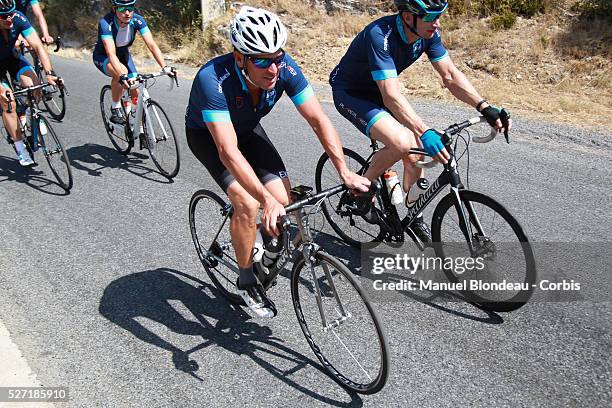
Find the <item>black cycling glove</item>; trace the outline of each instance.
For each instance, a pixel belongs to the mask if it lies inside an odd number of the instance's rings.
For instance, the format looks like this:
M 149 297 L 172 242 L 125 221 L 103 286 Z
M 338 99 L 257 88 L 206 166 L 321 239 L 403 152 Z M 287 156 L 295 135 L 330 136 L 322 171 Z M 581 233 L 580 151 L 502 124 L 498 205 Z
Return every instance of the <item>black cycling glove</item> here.
M 509 125 L 510 113 L 504 109 L 500 109 L 494 106 L 490 105 L 480 111 L 480 113 L 484 116 L 491 127 L 495 127 L 498 118 L 501 122 L 503 127 L 506 140 L 509 144 L 509 138 L 508 129 Z

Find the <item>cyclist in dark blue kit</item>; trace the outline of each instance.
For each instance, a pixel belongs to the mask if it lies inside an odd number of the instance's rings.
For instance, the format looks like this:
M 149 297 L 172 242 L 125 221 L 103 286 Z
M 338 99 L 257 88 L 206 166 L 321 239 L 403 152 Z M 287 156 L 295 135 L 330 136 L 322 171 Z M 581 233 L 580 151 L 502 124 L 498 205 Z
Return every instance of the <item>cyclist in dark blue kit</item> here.
M 278 235 L 277 218 L 285 213 L 284 206 L 288 204 L 290 186 L 285 166 L 279 154 L 259 122 L 261 118 L 267 115 L 285 92 L 313 130 L 328 153 L 344 184 L 353 189 L 366 192 L 370 183 L 367 179 L 349 171 L 344 160 L 341 143 L 335 130 L 298 65 L 282 48 L 286 44 L 287 31 L 276 15 L 265 10 L 244 6 L 231 22 L 230 38 L 235 51 L 210 60 L 200 69 L 193 84 L 186 116 L 186 133 L 189 146 L 194 154 L 205 166 L 215 181 L 226 193 L 235 210 L 230 222 L 230 232 L 240 272 L 238 286 L 240 295 L 255 314 L 262 317 L 271 317 L 276 313 L 273 303 L 267 298 L 252 270 L 252 251 L 256 238 L 256 218 L 261 204 L 263 208 L 261 222 L 270 235 Z
M 10 74 L 12 80 L 19 82 L 21 86 L 26 87 L 39 84 L 39 80 L 32 66 L 15 48 L 15 44 L 20 35 L 28 41 L 30 45 L 37 53 L 47 76 L 47 81 L 54 86 L 58 78 L 54 72 L 48 55 L 39 37 L 27 18 L 20 12 L 16 10 L 15 0 L 0 0 L 0 74 Z M 12 96 L 7 96 L 6 92 L 11 90 L 9 84 L 0 83 L 0 100 L 2 108 L 2 116 L 4 125 L 15 144 L 19 161 L 22 166 L 30 166 L 34 164 L 24 145 L 21 132 L 18 123 L 17 115 L 14 109 L 8 114 L 9 97 L 12 101 Z M 41 96 L 40 91 L 35 94 L 38 100 Z
M 93 54 L 93 60 L 96 67 L 104 74 L 112 78 L 111 85 L 112 91 L 111 122 L 124 126 L 126 122 L 121 107 L 121 96 L 123 89 L 128 87 L 132 79 L 139 75 L 128 48 L 135 42 L 136 32 L 140 33 L 147 47 L 160 67 L 172 77 L 175 72 L 169 67 L 165 65 L 164 57 L 154 39 L 144 18 L 135 12 L 136 8 L 136 0 L 112 0 L 112 11 L 99 20 L 98 29 L 98 39 Z M 132 89 L 131 94 L 132 100 L 135 105 L 139 94 L 137 89 Z
M 46 44 L 50 44 L 54 42 L 53 37 L 49 35 L 48 26 L 41 7 L 39 1 L 40 0 L 16 0 L 16 10 L 27 16 L 30 9 L 31 9 L 32 13 L 36 18 L 39 27 L 41 32 L 41 41 Z
M 454 64 L 442 42 L 439 19 L 448 8 L 448 2 L 444 0 L 393 0 L 399 13 L 381 18 L 371 23 L 356 36 L 338 65 L 330 75 L 335 106 L 342 115 L 350 121 L 366 136 L 383 143 L 385 147 L 376 153 L 365 175 L 370 180 L 375 179 L 396 162 L 402 159 L 404 166 L 403 188 L 406 193 L 406 205 L 410 206 L 418 197 L 421 191 L 416 182 L 424 172 L 413 164 L 422 157 L 405 154 L 412 148 L 423 148 L 437 160 L 446 163 L 449 156 L 445 149 L 439 132 L 427 126 L 412 108 L 400 91 L 398 76 L 425 53 L 448 89 L 456 98 L 474 107 L 499 131 L 512 128 L 508 113 L 487 103 Z M 425 244 L 431 241 L 429 229 L 422 217 L 410 227 Z

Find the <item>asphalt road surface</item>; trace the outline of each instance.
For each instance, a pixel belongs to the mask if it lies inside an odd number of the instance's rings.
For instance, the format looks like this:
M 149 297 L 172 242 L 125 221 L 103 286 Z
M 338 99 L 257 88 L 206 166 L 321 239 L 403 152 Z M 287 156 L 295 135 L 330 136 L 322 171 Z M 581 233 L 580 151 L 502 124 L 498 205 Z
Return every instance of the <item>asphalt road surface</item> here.
M 103 128 L 98 105 L 100 89 L 107 81 L 90 62 L 56 58 L 56 70 L 66 78 L 69 87 L 68 112 L 63 123 L 54 124 L 72 160 L 75 180 L 71 194 L 65 194 L 44 164 L 32 171 L 21 169 L 8 144 L 0 143 L 0 235 L 3 241 L 0 259 L 0 319 L 40 385 L 69 387 L 70 406 L 310 406 L 435 407 L 450 406 L 609 406 L 611 399 L 611 325 L 610 290 L 612 165 L 609 136 L 518 118 L 512 144 L 497 140 L 487 145 L 472 145 L 470 187 L 498 198 L 519 219 L 534 242 L 564 243 L 564 255 L 575 261 L 558 265 L 558 272 L 582 284 L 579 296 L 534 301 L 514 313 L 490 313 L 464 302 L 450 302 L 435 298 L 389 302 L 378 296 L 375 305 L 384 322 L 390 346 L 392 368 L 387 386 L 372 397 L 350 394 L 325 375 L 301 333 L 290 300 L 288 280 L 283 276 L 271 294 L 281 313 L 272 320 L 255 319 L 218 297 L 198 260 L 190 237 L 187 208 L 191 195 L 199 188 L 219 190 L 188 149 L 184 136 L 183 117 L 192 81 L 182 80 L 181 87 L 169 93 L 163 77 L 150 91 L 172 117 L 182 149 L 182 168 L 172 183 L 159 174 L 143 150 L 124 157 L 113 149 Z M 262 123 L 286 162 L 293 184 L 314 185 L 314 168 L 323 148 L 285 97 Z M 437 127 L 472 116 L 474 112 L 451 105 L 414 101 L 415 108 L 428 122 Z M 369 145 L 329 103 L 323 103 L 346 145 L 366 155 Z M 327 250 L 359 270 L 359 256 L 333 235 L 320 235 Z M 5 380 L 5 385 L 22 386 Z

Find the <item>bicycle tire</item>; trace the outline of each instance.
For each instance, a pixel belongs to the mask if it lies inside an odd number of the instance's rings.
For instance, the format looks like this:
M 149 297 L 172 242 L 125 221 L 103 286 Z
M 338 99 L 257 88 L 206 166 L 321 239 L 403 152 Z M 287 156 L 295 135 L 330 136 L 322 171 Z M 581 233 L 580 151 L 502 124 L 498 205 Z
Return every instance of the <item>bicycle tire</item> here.
M 217 238 L 213 241 L 214 236 L 224 222 L 229 224 L 229 217 L 225 217 L 224 212 L 228 208 L 226 203 L 216 193 L 206 190 L 199 190 L 192 195 L 189 207 L 189 222 L 192 239 L 199 258 L 211 281 L 221 294 L 233 304 L 244 305 L 242 298 L 237 293 L 236 283 L 238 278 L 238 273 L 232 270 L 222 263 L 207 255 L 205 251 L 214 251 L 216 255 L 238 268 L 229 232 L 229 225 L 224 225 Z M 211 241 L 206 241 L 207 237 Z M 227 246 L 227 250 L 222 249 Z
M 364 394 L 375 394 L 383 388 L 388 378 L 390 361 L 387 340 L 378 316 L 367 297 L 347 267 L 338 260 L 325 252 L 319 251 L 310 260 L 315 267 L 321 266 L 322 271 L 313 280 L 311 271 L 307 267 L 303 257 L 299 258 L 294 265 L 291 278 L 291 287 L 292 299 L 297 319 L 310 347 L 330 376 L 342 386 L 353 391 Z M 321 294 L 321 309 L 331 311 L 326 317 L 332 317 L 332 312 L 339 317 L 334 320 L 328 319 L 328 329 L 324 329 L 318 302 L 315 293 L 318 289 Z M 339 351 L 347 351 L 348 364 L 334 356 Z M 316 322 L 311 328 L 308 322 L 312 316 Z M 350 367 L 351 357 L 358 367 Z M 348 334 L 346 341 L 339 340 L 344 334 Z M 361 324 L 366 318 L 370 320 L 369 324 Z M 339 318 L 343 321 L 337 325 L 329 322 L 338 322 Z M 365 362 L 366 358 L 374 359 L 374 362 Z M 327 274 L 323 265 L 328 265 Z M 302 271 L 306 271 L 306 276 L 301 276 Z M 337 297 L 332 296 L 335 289 Z M 358 310 L 363 313 L 357 315 Z M 349 294 L 347 289 L 352 289 Z M 343 303 L 343 307 L 338 306 Z
M 43 96 L 42 100 L 47 112 L 52 116 L 54 120 L 61 121 L 65 117 L 66 111 L 66 101 L 64 88 L 59 86 L 54 86 L 50 94 L 46 94 L 43 90 Z M 47 100 L 47 96 L 51 96 L 49 100 Z
M 111 85 L 106 85 L 102 87 L 100 95 L 100 106 L 102 118 L 106 131 L 111 142 L 115 149 L 124 155 L 128 154 L 134 145 L 134 143 L 127 126 L 121 126 L 110 122 L 109 115 L 112 101 L 111 92 Z
M 482 270 L 469 272 L 470 276 L 465 276 L 466 272 L 458 273 L 449 268 L 443 268 L 444 273 L 451 282 L 467 281 L 466 278 L 489 283 L 505 281 L 522 284 L 516 293 L 506 298 L 508 290 L 499 290 L 499 294 L 495 295 L 489 290 L 474 290 L 466 288 L 461 292 L 471 301 L 490 311 L 505 312 L 515 310 L 527 303 L 533 292 L 537 274 L 534 253 L 528 238 L 520 224 L 509 211 L 491 197 L 470 190 L 461 190 L 459 194 L 464 212 L 468 218 L 470 226 L 469 233 L 475 248 L 486 263 Z M 455 206 L 455 197 L 451 192 L 439 202 L 434 211 L 431 225 L 433 246 L 437 256 L 443 259 L 452 258 L 462 254 L 472 257 L 477 254 L 469 254 L 466 239 L 460 228 L 458 210 Z M 504 273 L 500 280 L 500 266 L 506 258 L 509 266 L 516 269 L 516 273 Z M 485 210 L 490 210 L 492 215 L 488 215 Z M 479 224 L 485 231 L 479 231 Z
M 327 198 L 322 206 L 325 217 L 338 236 L 349 245 L 358 249 L 365 243 L 382 241 L 384 234 L 380 226 L 366 222 L 361 216 L 355 216 L 349 211 L 342 207 L 342 203 L 348 203 L 353 202 L 348 190 Z M 342 183 L 340 178 L 327 153 L 323 153 L 317 164 L 315 174 L 315 186 L 318 193 Z M 343 148 L 346 163 L 350 170 L 362 175 L 367 169 L 366 160 L 357 153 L 347 148 Z M 378 206 L 382 208 L 381 196 L 377 196 Z
M 151 117 L 148 122 L 143 111 L 143 124 L 145 143 L 150 156 L 160 173 L 169 179 L 173 178 L 178 174 L 180 167 L 180 151 L 178 142 L 172 124 L 164 110 L 156 101 L 149 100 L 147 104 L 147 111 Z M 155 140 L 155 144 L 154 148 L 151 147 L 149 138 L 152 139 L 147 122 L 152 124 L 157 123 L 159 132 L 154 130 Z M 165 120 L 166 124 L 162 124 L 162 116 Z M 176 158 L 169 157 L 175 153 Z M 164 159 L 169 158 L 169 161 Z
M 40 131 L 40 125 L 39 128 L 38 139 L 44 155 L 51 170 L 61 187 L 68 191 L 73 187 L 73 179 L 70 160 L 57 135 L 50 123 L 48 119 L 43 116 L 38 116 L 38 123 L 43 122 L 47 129 L 46 135 L 43 135 Z M 57 161 L 52 160 L 55 155 L 59 155 Z M 61 170 L 65 168 L 65 172 Z

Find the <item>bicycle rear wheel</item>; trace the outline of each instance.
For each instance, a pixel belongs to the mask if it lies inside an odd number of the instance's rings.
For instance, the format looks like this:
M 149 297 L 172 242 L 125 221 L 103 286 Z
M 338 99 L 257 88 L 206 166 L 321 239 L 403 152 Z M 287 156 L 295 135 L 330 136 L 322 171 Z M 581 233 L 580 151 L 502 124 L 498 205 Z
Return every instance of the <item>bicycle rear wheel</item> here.
M 360 216 L 353 214 L 348 207 L 354 204 L 354 199 L 350 191 L 344 191 L 326 199 L 322 207 L 325 216 L 333 230 L 348 244 L 358 249 L 365 243 L 383 240 L 384 233 L 379 225 L 369 223 Z M 343 183 L 328 155 L 324 153 L 318 161 L 315 174 L 315 185 L 318 193 Z M 367 161 L 357 153 L 349 149 L 343 148 L 345 161 L 349 170 L 361 175 L 367 170 Z M 377 196 L 375 206 L 382 208 L 381 196 Z
M 172 124 L 162 107 L 155 101 L 149 100 L 147 104 L 147 115 L 144 119 L 144 127 L 146 146 L 153 161 L 156 166 L 161 173 L 168 178 L 173 178 L 178 174 L 180 166 L 180 158 L 179 147 Z
M 303 257 L 296 261 L 292 272 L 291 285 L 293 304 L 299 324 L 312 350 L 331 377 L 343 386 L 358 393 L 373 394 L 381 390 L 387 381 L 389 366 L 388 344 L 377 315 L 366 296 L 346 266 L 333 257 L 323 252 L 317 252 L 312 259 L 312 267 L 307 267 Z
M 63 86 L 54 86 L 43 89 L 43 102 L 45 106 L 47 111 L 55 120 L 60 121 L 64 118 L 66 111 L 66 104 L 65 91 Z M 43 78 L 43 84 L 46 80 L 46 78 Z
M 64 149 L 57 135 L 48 120 L 43 116 L 39 116 L 37 121 L 38 127 L 38 140 L 43 153 L 52 172 L 61 186 L 67 191 L 71 189 L 73 185 L 73 178 L 71 170 L 71 164 L 68 155 Z M 39 128 L 46 127 L 46 135 Z
M 192 196 L 189 207 L 189 220 L 192 239 L 200 260 L 210 279 L 220 292 L 233 304 L 244 305 L 243 299 L 237 294 L 236 284 L 239 274 L 238 266 L 230 236 L 229 227 L 231 207 L 227 204 L 215 193 L 205 190 L 199 190 Z
M 123 154 L 127 154 L 133 147 L 134 143 L 127 126 L 122 126 L 115 124 L 110 121 L 110 111 L 112 104 L 111 85 L 106 85 L 101 89 L 100 100 L 100 108 L 103 122 L 109 138 L 116 150 Z
M 457 207 L 454 195 L 450 194 L 444 197 L 436 207 L 431 224 L 432 238 L 436 255 L 443 259 L 473 258 L 482 260 L 471 270 L 462 267 L 444 268 L 445 273 L 451 282 L 465 282 L 469 286 L 462 293 L 470 300 L 488 310 L 503 312 L 517 309 L 524 305 L 532 295 L 536 278 L 536 268 L 534 254 L 528 238 L 517 220 L 498 202 L 488 196 L 472 191 L 464 190 L 459 192 L 461 200 L 461 208 Z M 460 227 L 460 211 L 468 221 L 467 229 L 474 251 L 470 251 L 467 240 Z M 513 288 L 498 286 L 505 281 L 513 284 Z

